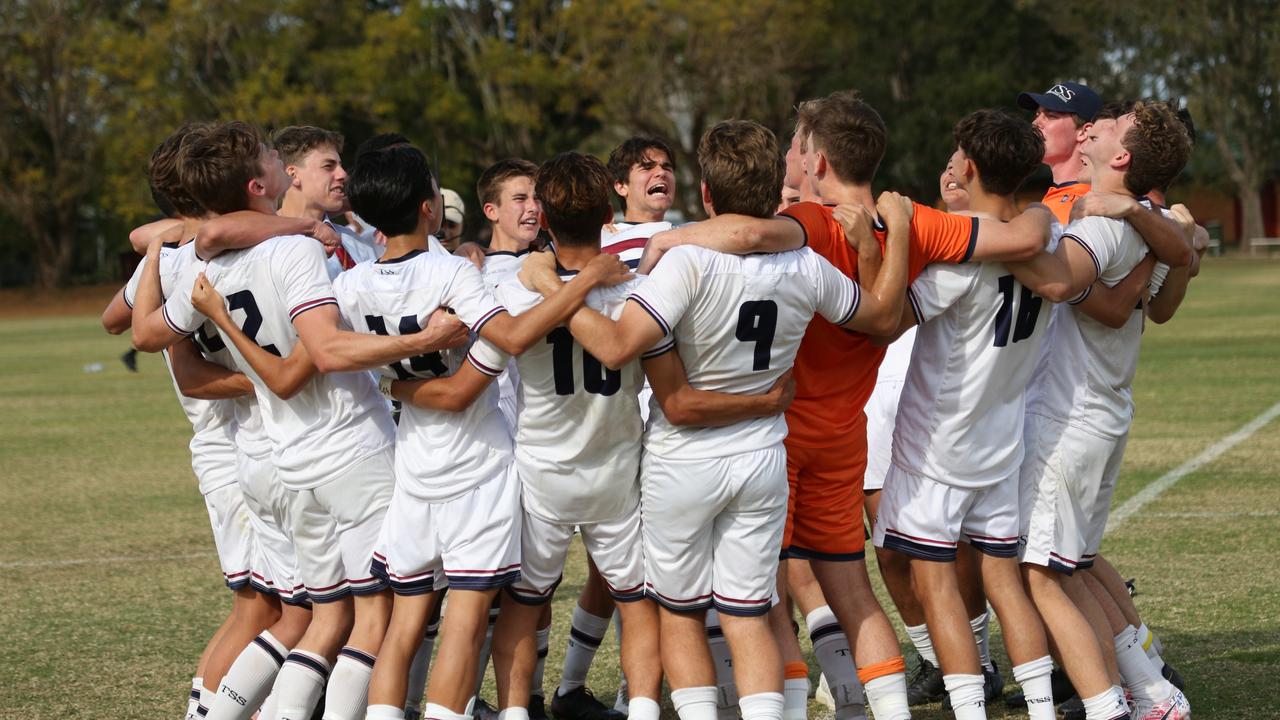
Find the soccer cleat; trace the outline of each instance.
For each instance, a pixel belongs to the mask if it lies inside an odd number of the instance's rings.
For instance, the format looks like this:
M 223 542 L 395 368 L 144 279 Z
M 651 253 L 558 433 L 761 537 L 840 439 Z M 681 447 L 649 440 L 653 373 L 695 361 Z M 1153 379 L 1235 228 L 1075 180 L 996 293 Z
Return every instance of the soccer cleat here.
M 551 714 L 559 720 L 625 720 L 626 716 L 598 701 L 589 689 L 583 686 L 562 695 L 557 691 L 551 702 Z
M 497 720 L 498 716 L 498 711 L 485 700 L 481 698 L 476 697 L 472 711 L 472 717 L 475 720 Z
M 1185 682 L 1179 673 L 1166 662 L 1161 669 L 1161 675 L 1180 691 L 1185 691 Z
M 1086 714 L 1082 699 L 1077 696 L 1073 696 L 1059 706 L 1058 711 L 1063 720 L 1085 720 Z
M 1173 695 L 1164 701 L 1148 707 L 1138 707 L 1133 714 L 1134 720 L 1189 720 L 1191 716 L 1191 709 L 1185 695 L 1180 691 L 1176 691 Z
M 921 657 L 915 671 L 909 680 L 907 689 L 908 699 L 908 704 L 912 706 L 936 702 L 946 696 L 946 692 L 941 670 L 930 662 Z
M 545 706 L 545 700 L 543 695 L 530 695 L 529 704 L 527 709 L 530 720 L 547 720 L 548 716 Z

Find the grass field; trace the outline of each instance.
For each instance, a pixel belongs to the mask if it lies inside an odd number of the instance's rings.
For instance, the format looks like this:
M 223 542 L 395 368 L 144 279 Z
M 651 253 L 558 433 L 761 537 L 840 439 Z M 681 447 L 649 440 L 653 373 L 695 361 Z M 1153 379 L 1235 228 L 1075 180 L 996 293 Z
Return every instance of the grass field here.
M 139 357 L 139 374 L 128 373 L 117 359 L 128 341 L 104 335 L 94 315 L 62 315 L 41 300 L 23 297 L 0 322 L 0 632 L 0 718 L 179 718 L 195 659 L 227 608 L 205 514 L 192 477 L 186 445 L 189 431 L 159 357 Z M 1138 577 L 1138 609 L 1165 643 L 1166 657 L 1185 675 L 1197 718 L 1280 718 L 1272 684 L 1280 671 L 1280 481 L 1280 421 L 1275 421 L 1145 506 L 1106 541 L 1104 550 L 1125 575 Z M 1280 401 L 1280 263 L 1242 259 L 1209 259 L 1177 319 L 1167 326 L 1148 326 L 1136 391 L 1138 410 L 1116 499 L 1119 503 Z M 556 630 L 547 667 L 547 689 L 558 679 L 571 604 L 581 585 L 583 566 L 579 555 L 556 599 Z M 591 683 L 602 698 L 611 696 L 617 684 L 616 650 L 609 639 L 597 659 Z M 104 304 L 110 293 L 85 303 L 83 290 L 69 307 L 73 313 Z M 917 710 L 918 718 L 950 717 L 934 706 Z M 996 702 L 990 717 L 1019 717 Z M 102 372 L 85 372 L 90 363 L 103 363 Z

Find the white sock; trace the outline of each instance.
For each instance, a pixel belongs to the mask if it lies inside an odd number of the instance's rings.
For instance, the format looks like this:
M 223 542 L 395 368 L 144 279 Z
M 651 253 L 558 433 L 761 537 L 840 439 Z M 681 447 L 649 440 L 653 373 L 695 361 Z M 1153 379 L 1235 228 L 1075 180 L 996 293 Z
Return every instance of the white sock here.
M 875 678 L 863 684 L 868 703 L 876 720 L 911 720 L 907 699 L 907 689 L 905 673 L 897 672 Z
M 466 714 L 461 714 L 455 713 L 442 705 L 432 703 L 428 703 L 424 710 L 423 716 L 424 720 L 471 720 L 469 707 Z
M 324 691 L 330 670 L 330 665 L 323 657 L 307 651 L 293 650 L 287 657 L 285 662 L 282 666 L 273 689 L 276 705 L 276 715 L 268 720 L 309 720 L 321 695 Z
M 991 672 L 996 671 L 991 659 L 989 639 L 989 612 L 984 612 L 969 621 L 979 653 L 981 666 Z
M 368 690 L 373 667 L 377 657 L 350 646 L 341 649 L 329 679 L 326 698 L 325 720 L 359 720 L 366 712 L 368 697 Z
M 216 691 L 205 686 L 202 681 L 199 691 L 200 699 L 197 705 L 196 714 L 198 720 L 203 720 L 206 716 L 217 695 Z
M 490 607 L 485 637 L 480 652 L 477 665 L 477 675 L 474 686 L 473 696 L 479 698 L 488 667 L 490 663 L 494 627 L 500 610 L 495 607 Z
M 185 720 L 195 720 L 200 698 L 200 689 L 203 684 L 203 678 L 199 677 L 193 677 L 185 716 Z
M 905 626 L 905 629 L 911 641 L 922 658 L 928 661 L 937 668 L 939 666 L 928 631 L 927 624 L 915 626 Z
M 529 712 L 527 707 L 520 707 L 514 706 L 498 712 L 498 720 L 530 720 Z
M 637 697 L 629 701 L 629 709 L 628 720 L 659 720 L 660 716 L 660 707 L 657 701 L 651 698 L 643 697 Z
M 408 674 L 407 690 L 404 709 L 406 717 L 420 717 L 427 679 L 434 645 L 441 622 L 437 619 L 434 623 L 429 624 L 426 628 L 423 639 L 411 662 Z
M 1026 701 L 1030 720 L 1055 720 L 1056 715 L 1053 702 L 1051 681 L 1052 661 L 1051 656 L 1045 656 L 1011 668 L 1014 679 L 1021 687 Z
M 1114 638 L 1117 662 L 1126 687 L 1132 693 L 1137 704 L 1141 707 L 1154 705 L 1171 697 L 1174 691 L 1173 686 L 1163 678 L 1142 649 L 1137 630 L 1130 624 Z
M 983 676 L 979 674 L 947 674 L 942 677 L 950 699 L 955 720 L 986 720 L 984 686 Z
M 241 651 L 223 678 L 218 694 L 209 706 L 206 718 L 217 720 L 246 720 L 263 704 L 289 650 L 267 631 L 263 631 Z
M 822 605 L 806 615 L 806 623 L 814 652 L 828 685 L 828 689 L 835 703 L 835 720 L 846 720 L 866 714 L 862 687 L 857 674 L 848 640 L 828 605 Z
M 717 707 L 725 714 L 732 713 L 736 715 L 739 702 L 733 670 L 732 656 L 720 625 L 718 612 L 711 608 L 706 615 L 706 627 L 707 639 L 715 668 L 717 687 Z
M 784 709 L 785 703 L 783 694 L 772 692 L 764 692 L 750 695 L 741 698 L 739 703 L 742 713 L 743 720 L 779 720 L 784 717 Z M 800 717 L 804 717 L 803 713 Z
M 1161 656 L 1158 642 L 1154 634 L 1147 626 L 1144 621 L 1138 628 L 1137 633 L 1142 642 L 1143 649 L 1157 670 L 1163 671 L 1165 664 Z
M 405 711 L 398 707 L 387 705 L 370 705 L 365 716 L 365 720 L 404 720 L 405 716 Z
M 572 618 L 569 641 L 567 645 L 561 680 L 557 694 L 564 695 L 585 685 L 591 664 L 600 644 L 607 632 L 611 617 L 599 617 L 588 612 L 579 605 L 575 605 Z
M 681 720 L 715 720 L 717 716 L 717 691 L 715 687 L 707 686 L 694 687 L 672 690 L 671 695 L 672 704 Z
M 805 720 L 807 713 L 809 682 L 807 678 L 784 679 L 782 717 L 786 720 Z M 749 698 L 761 696 L 757 694 L 741 698 L 739 704 L 743 705 Z M 745 718 L 745 707 L 743 713 Z
M 1129 709 L 1123 693 L 1113 687 L 1091 698 L 1081 698 L 1086 714 L 1086 720 L 1129 720 L 1130 716 Z
M 277 696 L 273 691 L 263 703 L 258 715 L 259 720 L 273 720 L 278 716 L 277 711 Z
M 549 650 L 549 641 L 552 627 L 548 627 L 536 631 L 537 661 L 531 679 L 530 692 L 531 696 L 544 696 L 544 677 L 546 661 Z

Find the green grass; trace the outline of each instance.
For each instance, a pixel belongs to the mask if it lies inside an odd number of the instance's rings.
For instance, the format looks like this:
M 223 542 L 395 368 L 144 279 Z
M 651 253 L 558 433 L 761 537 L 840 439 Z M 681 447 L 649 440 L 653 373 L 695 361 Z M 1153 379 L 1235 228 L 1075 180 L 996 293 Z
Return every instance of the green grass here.
M 186 448 L 189 431 L 159 357 L 140 356 L 138 374 L 128 373 L 118 359 L 128 341 L 104 335 L 92 316 L 0 321 L 0 633 L 0 718 L 176 718 L 181 711 L 196 658 L 228 607 Z M 1280 554 L 1279 420 L 1166 492 L 1105 541 L 1104 549 L 1123 574 L 1138 577 L 1138 608 L 1165 643 L 1167 659 L 1183 672 L 1197 717 L 1280 717 L 1269 691 L 1280 664 L 1280 574 L 1274 561 Z M 1178 317 L 1167 326 L 1148 326 L 1135 393 L 1138 410 L 1116 499 L 1120 502 L 1280 400 L 1280 313 L 1274 301 L 1280 288 L 1280 263 L 1210 258 Z M 552 688 L 558 678 L 569 616 L 585 570 L 578 550 L 558 595 L 546 686 Z M 607 640 L 593 669 L 590 683 L 604 699 L 617 687 L 616 646 Z M 948 718 L 936 705 L 915 710 L 918 718 Z M 988 716 L 1022 718 L 996 702 Z M 105 370 L 86 374 L 84 365 L 101 362 Z

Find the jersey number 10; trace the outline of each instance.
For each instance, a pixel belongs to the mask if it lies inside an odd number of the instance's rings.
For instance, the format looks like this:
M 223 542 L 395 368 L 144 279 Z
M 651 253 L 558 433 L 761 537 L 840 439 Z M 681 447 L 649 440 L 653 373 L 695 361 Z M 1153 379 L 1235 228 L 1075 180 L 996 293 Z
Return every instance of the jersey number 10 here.
M 569 330 L 562 326 L 554 329 L 548 334 L 546 342 L 552 346 L 553 375 L 556 394 L 562 396 L 575 394 L 573 363 L 574 340 Z M 610 396 L 617 392 L 621 385 L 621 371 L 606 369 L 601 362 L 584 349 L 582 350 L 583 387 L 586 392 L 597 395 Z
M 1013 274 L 998 277 L 999 288 L 1002 296 L 1002 303 L 997 313 L 994 331 L 994 347 L 1004 347 L 1009 344 L 1011 320 L 1014 314 L 1013 307 L 1014 286 L 1018 285 L 1021 289 L 1016 315 L 1012 330 L 1012 343 L 1028 338 L 1033 334 L 1042 304 L 1042 298 L 1033 294 L 1029 288 L 1016 284 Z

